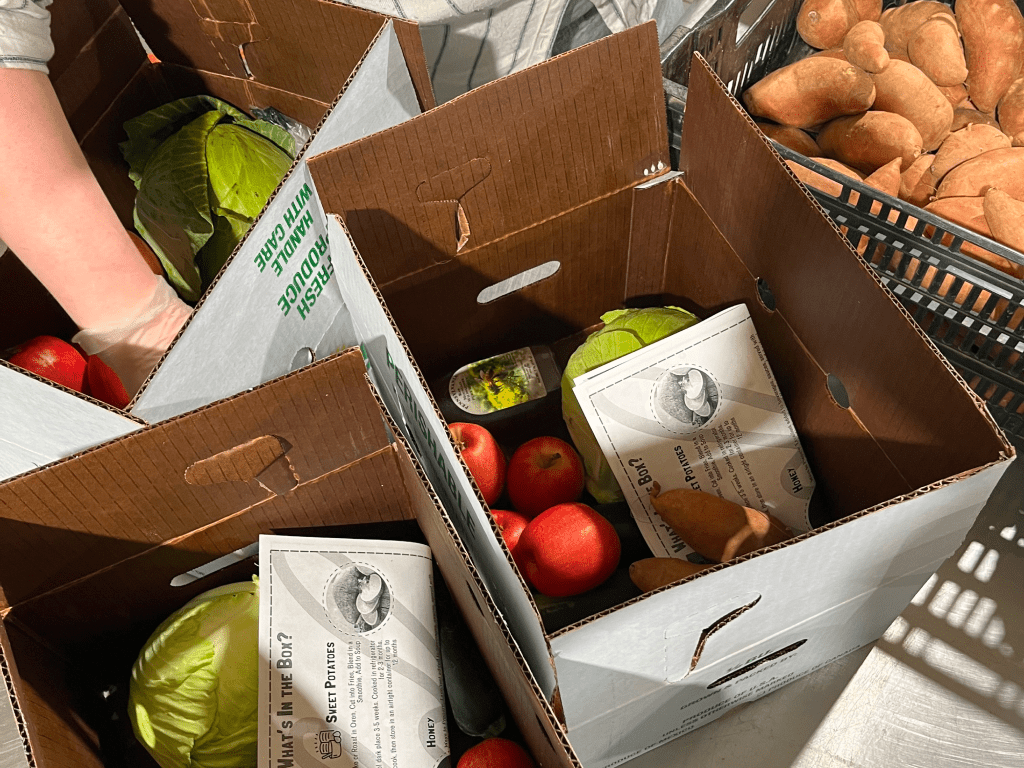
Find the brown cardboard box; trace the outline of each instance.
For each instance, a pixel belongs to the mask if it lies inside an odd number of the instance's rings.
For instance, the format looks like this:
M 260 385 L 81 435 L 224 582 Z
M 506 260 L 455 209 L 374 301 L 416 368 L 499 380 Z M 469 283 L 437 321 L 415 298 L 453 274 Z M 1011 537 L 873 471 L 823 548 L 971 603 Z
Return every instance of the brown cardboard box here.
M 348 236 L 368 268 L 388 311 L 364 327 L 368 355 L 385 401 L 417 450 L 534 676 L 499 679 L 523 698 L 539 686 L 555 707 L 575 754 L 586 768 L 617 765 L 876 639 L 963 537 L 1015 453 L 980 402 L 842 238 L 701 58 L 692 66 L 679 174 L 670 172 L 656 32 L 650 24 L 614 36 L 486 86 L 401 125 L 312 159 L 309 164 L 324 210 L 341 218 L 329 230 L 339 278 L 355 287 L 360 275 L 339 253 Z M 425 383 L 463 364 L 517 347 L 562 341 L 594 325 L 602 312 L 623 306 L 678 305 L 705 316 L 741 302 L 748 307 L 816 477 L 820 527 L 779 546 L 739 559 L 556 632 L 545 632 L 529 592 L 500 547 L 478 494 L 464 475 Z M 557 411 L 547 425 L 532 425 L 540 431 L 559 430 Z M 513 291 L 494 298 L 502 284 Z
M 14 701 L 30 764 L 41 768 L 156 765 L 132 737 L 124 709 L 130 667 L 148 635 L 167 615 L 199 593 L 218 585 L 248 579 L 255 571 L 249 557 L 195 581 L 195 573 L 211 561 L 250 546 L 261 532 L 424 539 L 474 632 L 490 642 L 489 657 L 505 668 L 506 676 L 525 674 L 521 658 L 513 651 L 455 531 L 404 443 L 394 442 L 369 385 L 360 351 L 354 349 L 245 393 L 0 485 L 0 538 L 5 544 L 0 570 L 0 668 Z M 558 740 L 550 712 L 536 694 L 510 702 L 518 719 L 535 732 L 532 741 Z
M 127 228 L 132 229 L 135 190 L 118 145 L 126 138 L 123 123 L 174 98 L 208 93 L 244 109 L 272 106 L 315 130 L 307 151 L 344 142 L 434 106 L 417 24 L 336 3 L 317 0 L 223 0 L 209 4 L 186 0 L 87 0 L 52 5 L 52 28 L 56 52 L 50 66 L 52 83 L 96 177 Z M 286 320 L 275 302 L 292 277 L 295 261 L 282 276 L 261 265 L 233 264 L 265 246 L 245 239 L 222 272 L 217 288 L 208 290 L 197 311 L 158 368 L 162 373 L 153 390 L 148 384 L 128 409 L 134 417 L 107 409 L 88 398 L 26 376 L 20 370 L 0 363 L 0 405 L 14 413 L 18 437 L 0 447 L 0 479 L 14 474 L 232 394 L 289 371 L 296 353 L 330 337 L 330 302 L 322 297 L 316 316 L 295 330 L 298 311 Z M 69 339 L 78 328 L 11 252 L 0 257 L 0 351 L 43 333 Z M 259 219 L 276 218 L 295 200 L 299 161 Z M 318 220 L 298 249 L 304 255 L 323 230 Z M 151 47 L 158 61 L 151 60 L 136 35 L 133 23 Z M 238 295 L 254 297 L 268 294 L 241 307 Z M 287 238 L 292 229 L 284 225 L 280 231 Z M 348 343 L 329 345 L 332 352 Z

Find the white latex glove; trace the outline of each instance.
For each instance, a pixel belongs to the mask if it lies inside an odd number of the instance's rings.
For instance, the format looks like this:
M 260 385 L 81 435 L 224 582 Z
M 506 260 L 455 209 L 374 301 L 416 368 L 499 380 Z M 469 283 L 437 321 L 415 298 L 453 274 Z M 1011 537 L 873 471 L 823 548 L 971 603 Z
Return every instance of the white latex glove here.
M 191 308 L 183 302 L 165 280 L 159 278 L 155 289 L 149 299 L 139 306 L 135 314 L 114 325 L 80 330 L 71 341 L 79 344 L 88 355 L 97 354 L 119 376 L 130 397 L 135 396 L 192 312 Z

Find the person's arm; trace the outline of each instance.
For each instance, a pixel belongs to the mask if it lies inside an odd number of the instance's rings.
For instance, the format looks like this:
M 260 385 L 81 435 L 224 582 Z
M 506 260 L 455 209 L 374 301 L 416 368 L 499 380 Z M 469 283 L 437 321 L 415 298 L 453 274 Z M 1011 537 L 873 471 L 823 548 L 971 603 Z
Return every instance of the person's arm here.
M 28 69 L 0 69 L 0 192 L 0 237 L 50 292 L 79 327 L 85 329 L 114 325 L 138 315 L 161 281 L 138 252 L 93 175 L 71 131 L 46 74 Z

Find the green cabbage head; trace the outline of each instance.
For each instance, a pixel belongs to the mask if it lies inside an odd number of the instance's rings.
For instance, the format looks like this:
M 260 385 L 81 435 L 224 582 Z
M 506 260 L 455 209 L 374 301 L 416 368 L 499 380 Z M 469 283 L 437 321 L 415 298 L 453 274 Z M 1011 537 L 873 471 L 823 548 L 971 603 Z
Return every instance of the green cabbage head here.
M 699 318 L 686 311 L 675 307 L 615 310 L 601 315 L 604 327 L 590 335 L 582 345 L 572 354 L 564 371 L 561 383 L 563 417 L 576 447 L 583 459 L 586 472 L 586 488 L 600 504 L 622 501 L 624 497 L 573 392 L 573 382 L 576 377 L 697 323 Z
M 250 768 L 257 763 L 258 637 L 259 596 L 257 579 L 250 582 L 231 584 L 200 594 L 164 621 L 150 637 L 133 667 L 129 695 L 129 716 L 136 735 L 162 768 Z

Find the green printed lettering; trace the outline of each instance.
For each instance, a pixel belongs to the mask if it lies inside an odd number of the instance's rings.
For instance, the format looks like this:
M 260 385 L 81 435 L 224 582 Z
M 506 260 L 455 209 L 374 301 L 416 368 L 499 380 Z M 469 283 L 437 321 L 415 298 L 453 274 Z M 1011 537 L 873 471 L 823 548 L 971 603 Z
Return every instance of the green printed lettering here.
M 273 252 L 266 243 L 254 257 L 254 261 L 260 272 L 263 272 L 270 258 L 273 254 Z
M 305 259 L 300 267 L 300 271 L 304 278 L 308 279 L 312 274 L 314 270 L 314 266 L 310 264 L 309 260 Z
M 290 310 L 290 304 L 285 296 L 281 296 L 277 301 L 278 305 L 282 310 L 284 316 L 287 316 Z
M 309 200 L 312 194 L 310 186 L 308 184 L 304 184 L 302 189 L 298 197 L 300 198 L 303 205 Z
M 304 299 L 296 305 L 299 312 L 301 320 L 305 320 L 309 311 L 309 307 Z
M 324 289 L 326 286 L 330 281 L 331 273 L 329 270 L 329 266 L 325 265 L 317 274 L 317 279 Z
M 312 287 L 306 289 L 305 296 L 305 301 L 308 302 L 309 307 L 312 308 L 315 304 L 318 296 L 320 292 L 319 290 L 315 291 Z
M 283 269 L 279 261 L 276 258 L 272 263 L 273 270 L 276 276 L 280 276 L 283 272 Z

